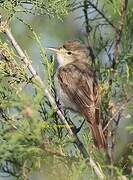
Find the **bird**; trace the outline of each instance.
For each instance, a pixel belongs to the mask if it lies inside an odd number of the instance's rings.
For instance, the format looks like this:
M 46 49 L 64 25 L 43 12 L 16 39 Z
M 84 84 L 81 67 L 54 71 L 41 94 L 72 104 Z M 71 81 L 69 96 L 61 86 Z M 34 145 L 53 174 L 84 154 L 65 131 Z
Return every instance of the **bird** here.
M 64 44 L 60 47 L 53 48 L 53 47 L 47 49 L 51 50 L 56 53 L 57 57 L 58 64 L 54 77 L 55 90 L 58 98 L 62 107 L 69 109 L 75 112 L 79 113 L 85 118 L 88 123 L 91 130 L 94 141 L 95 146 L 99 149 L 106 149 L 106 139 L 102 129 L 102 126 L 100 121 L 99 96 L 99 87 L 97 82 L 96 73 L 88 63 L 91 57 L 90 58 L 90 53 L 87 47 L 79 41 L 77 40 L 69 40 L 64 42 Z

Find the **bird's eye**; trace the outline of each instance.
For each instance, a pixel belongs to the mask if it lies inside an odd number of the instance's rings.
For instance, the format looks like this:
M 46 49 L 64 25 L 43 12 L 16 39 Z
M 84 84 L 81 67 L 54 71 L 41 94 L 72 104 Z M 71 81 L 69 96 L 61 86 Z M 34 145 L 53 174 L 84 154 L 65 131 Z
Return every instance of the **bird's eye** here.
M 68 56 L 69 55 L 73 54 L 71 52 L 67 52 Z

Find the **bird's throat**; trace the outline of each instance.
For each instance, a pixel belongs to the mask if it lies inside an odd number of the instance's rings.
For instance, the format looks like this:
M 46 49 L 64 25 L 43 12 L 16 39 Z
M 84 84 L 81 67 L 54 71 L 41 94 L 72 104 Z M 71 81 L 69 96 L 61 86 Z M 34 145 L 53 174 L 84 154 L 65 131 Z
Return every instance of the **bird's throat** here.
M 62 55 L 58 54 L 57 53 L 57 57 L 58 65 L 61 66 L 65 65 L 64 59 L 63 59 Z
M 72 59 L 64 57 L 62 54 L 57 54 L 57 59 L 59 67 L 64 66 L 68 64 L 73 62 Z

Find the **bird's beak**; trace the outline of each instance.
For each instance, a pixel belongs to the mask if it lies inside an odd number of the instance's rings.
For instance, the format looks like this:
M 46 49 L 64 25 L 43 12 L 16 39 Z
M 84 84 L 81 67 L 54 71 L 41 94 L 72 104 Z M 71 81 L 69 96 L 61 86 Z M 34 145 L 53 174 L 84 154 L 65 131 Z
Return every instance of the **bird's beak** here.
M 46 48 L 46 50 L 50 50 L 56 52 L 54 53 L 59 53 L 60 51 L 60 49 L 59 48 L 51 47 L 50 48 Z

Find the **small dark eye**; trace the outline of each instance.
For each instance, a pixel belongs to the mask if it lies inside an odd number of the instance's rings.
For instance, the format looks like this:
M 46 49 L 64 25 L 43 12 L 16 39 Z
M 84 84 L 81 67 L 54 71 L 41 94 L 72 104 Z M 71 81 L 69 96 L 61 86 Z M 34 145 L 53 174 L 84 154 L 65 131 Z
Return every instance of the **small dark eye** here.
M 73 54 L 71 52 L 67 52 L 68 56 L 69 55 Z

